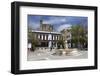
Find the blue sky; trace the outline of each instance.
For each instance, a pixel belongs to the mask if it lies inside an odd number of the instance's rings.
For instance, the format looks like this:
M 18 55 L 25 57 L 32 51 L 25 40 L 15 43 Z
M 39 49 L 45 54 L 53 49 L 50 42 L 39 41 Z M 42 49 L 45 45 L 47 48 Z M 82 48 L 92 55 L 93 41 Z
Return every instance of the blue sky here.
M 53 16 L 39 15 L 28 15 L 28 26 L 30 26 L 34 29 L 38 29 L 40 26 L 40 20 L 42 19 L 44 24 L 49 24 L 53 25 L 54 29 L 54 31 L 61 31 L 61 30 L 72 26 L 73 24 L 73 26 L 76 25 L 80 24 L 87 27 L 88 25 L 88 18 L 86 17 L 70 16 Z

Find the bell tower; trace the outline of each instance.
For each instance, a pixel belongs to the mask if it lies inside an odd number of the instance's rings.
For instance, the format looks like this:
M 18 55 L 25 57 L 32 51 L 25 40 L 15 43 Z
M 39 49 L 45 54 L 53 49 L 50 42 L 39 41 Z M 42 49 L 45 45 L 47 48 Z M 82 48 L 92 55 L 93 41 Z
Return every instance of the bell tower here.
M 42 25 L 43 21 L 41 18 L 40 23 L 40 27 Z
M 43 28 L 42 24 L 43 26 L 43 21 L 41 17 L 40 22 L 40 28 L 41 32 Z

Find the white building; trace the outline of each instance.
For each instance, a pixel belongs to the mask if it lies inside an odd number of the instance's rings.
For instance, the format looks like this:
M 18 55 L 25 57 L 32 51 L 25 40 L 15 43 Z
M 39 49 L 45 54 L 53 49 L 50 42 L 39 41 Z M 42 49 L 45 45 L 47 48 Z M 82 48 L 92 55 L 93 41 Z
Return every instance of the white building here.
M 49 47 L 47 48 L 53 47 L 57 47 L 57 42 L 60 38 L 61 37 L 61 33 L 56 32 L 52 32 L 42 31 L 34 31 L 33 29 L 32 33 L 34 33 L 35 39 L 38 39 L 39 41 L 39 45 L 36 46 L 39 47 Z

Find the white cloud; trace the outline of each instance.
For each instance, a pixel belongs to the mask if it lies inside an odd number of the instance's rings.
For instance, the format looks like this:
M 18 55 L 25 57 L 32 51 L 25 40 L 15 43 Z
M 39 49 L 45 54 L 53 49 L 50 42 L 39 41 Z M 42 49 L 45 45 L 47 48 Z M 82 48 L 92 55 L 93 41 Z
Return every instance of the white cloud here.
M 64 25 L 60 25 L 57 29 L 58 32 L 59 30 L 59 32 L 64 29 L 66 29 L 72 26 L 71 24 L 62 24 Z
M 43 21 L 43 23 L 50 24 L 57 24 L 62 22 L 66 22 L 66 18 L 63 18 L 55 17 L 53 18 L 52 18 L 48 20 Z

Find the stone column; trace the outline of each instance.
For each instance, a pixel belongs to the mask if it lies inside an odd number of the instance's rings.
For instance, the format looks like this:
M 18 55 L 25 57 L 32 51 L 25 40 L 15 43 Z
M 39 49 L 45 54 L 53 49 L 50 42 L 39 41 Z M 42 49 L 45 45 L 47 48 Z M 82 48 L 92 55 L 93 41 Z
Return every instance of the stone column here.
M 56 43 L 56 49 L 57 47 L 57 41 Z
M 52 42 L 52 35 L 50 33 L 48 36 L 49 43 L 48 41 L 48 47 L 51 48 L 52 44 L 51 40 Z
M 43 34 L 41 34 L 41 40 L 43 40 Z
M 45 41 L 46 39 L 46 34 L 45 36 Z

